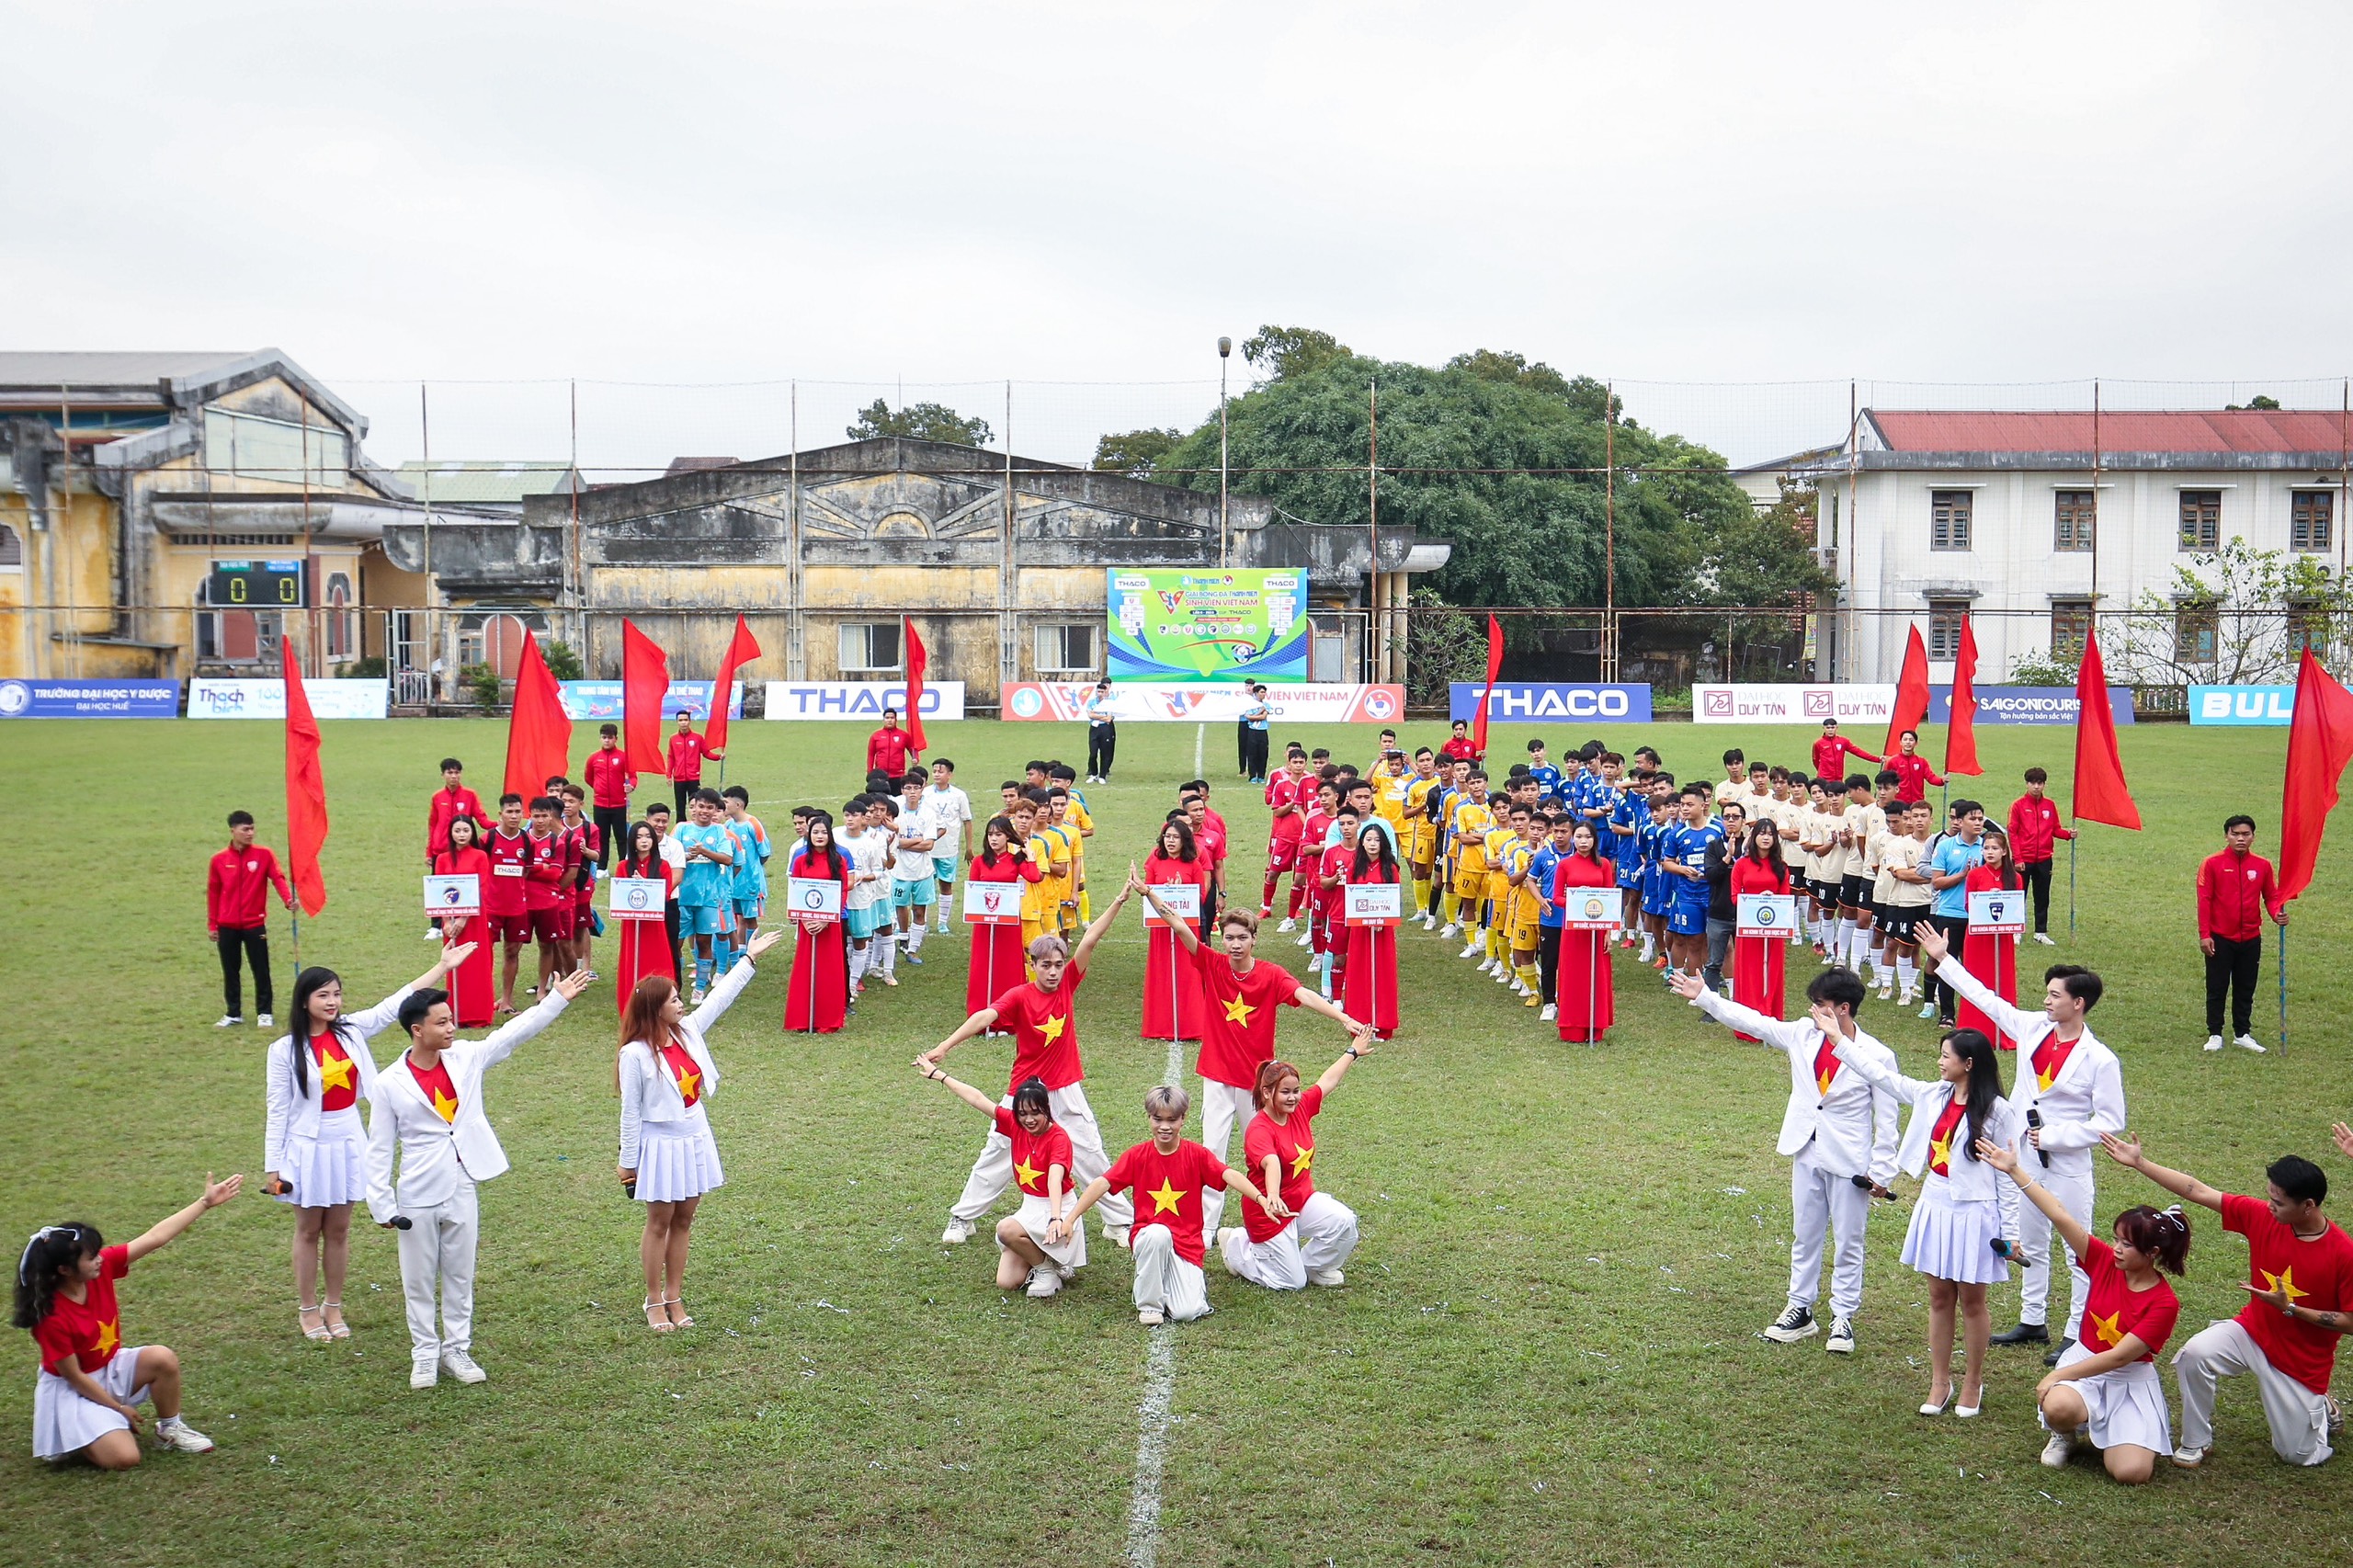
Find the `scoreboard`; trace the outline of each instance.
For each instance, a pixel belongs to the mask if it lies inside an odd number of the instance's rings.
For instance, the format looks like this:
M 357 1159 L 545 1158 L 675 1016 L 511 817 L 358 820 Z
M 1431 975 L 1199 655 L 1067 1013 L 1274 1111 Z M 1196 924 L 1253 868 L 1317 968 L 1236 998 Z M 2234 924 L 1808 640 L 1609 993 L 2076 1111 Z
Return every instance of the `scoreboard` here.
M 305 605 L 303 562 L 296 561 L 214 561 L 209 581 L 209 603 L 214 607 L 244 607 L 256 608 L 298 608 Z

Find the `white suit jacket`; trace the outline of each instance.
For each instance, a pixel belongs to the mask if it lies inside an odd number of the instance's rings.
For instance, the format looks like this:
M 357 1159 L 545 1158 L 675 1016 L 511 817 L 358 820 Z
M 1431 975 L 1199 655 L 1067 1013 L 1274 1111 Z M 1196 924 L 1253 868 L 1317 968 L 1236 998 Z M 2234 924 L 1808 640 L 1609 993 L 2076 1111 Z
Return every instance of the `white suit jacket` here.
M 641 1127 L 643 1122 L 688 1120 L 691 1114 L 675 1080 L 646 1041 L 633 1040 L 621 1047 L 619 1068 L 621 1106 L 619 1166 L 634 1170 L 638 1165 Z M 713 1094 L 722 1077 L 705 1039 L 705 1030 L 716 1024 L 749 983 L 754 965 L 744 960 L 718 981 L 704 1002 L 680 1021 L 677 1042 L 692 1055 L 700 1076 L 696 1110 Z
M 282 1172 L 288 1169 L 290 1142 L 317 1137 L 324 1087 L 315 1060 L 310 1062 L 304 1088 L 298 1093 L 294 1074 L 294 1051 L 309 1049 L 306 1040 L 299 1049 L 291 1033 L 273 1041 L 266 1054 L 266 1148 L 262 1170 Z M 378 1070 L 367 1041 L 395 1023 L 400 1006 L 414 988 L 405 986 L 375 1007 L 340 1017 L 339 1042 L 357 1066 L 358 1097 L 372 1103 Z
M 2018 1116 L 2021 1138 L 2027 1133 L 2026 1111 L 2037 1108 L 2043 1119 L 2040 1149 L 2051 1155 L 2048 1168 L 2057 1174 L 2082 1176 L 2092 1169 L 2090 1150 L 2097 1145 L 2100 1132 L 2120 1132 L 2128 1125 L 2119 1058 L 2086 1028 L 2049 1089 L 2041 1089 L 2031 1064 L 2033 1051 L 2052 1033 L 2055 1026 L 2042 1012 L 2029 1013 L 1998 999 L 1980 979 L 1956 964 L 1939 966 L 1938 973 L 1961 995 L 1989 1016 L 2018 1045 L 2017 1073 L 2008 1102 Z M 2020 1158 L 2039 1165 L 2032 1145 L 2020 1144 Z
M 509 1165 L 483 1106 L 483 1074 L 555 1020 L 566 1007 L 566 998 L 553 993 L 483 1040 L 455 1041 L 440 1057 L 460 1102 L 455 1122 L 445 1122 L 411 1071 L 405 1051 L 378 1074 L 378 1092 L 371 1102 L 368 1160 L 369 1210 L 376 1222 L 386 1223 L 408 1208 L 426 1209 L 449 1199 L 463 1180 L 486 1181 L 505 1172 Z
M 1865 1175 L 1881 1186 L 1893 1180 L 1896 1168 L 1898 1115 L 1895 1097 L 1856 1071 L 1836 1074 L 1826 1096 L 1819 1090 L 1813 1066 L 1822 1036 L 1810 1018 L 1779 1021 L 1703 989 L 1692 1004 L 1709 1016 L 1786 1055 L 1792 1078 L 1777 1153 L 1792 1157 L 1818 1140 L 1823 1162 L 1840 1176 Z M 1893 1051 L 1859 1029 L 1851 1047 L 1872 1057 L 1884 1073 L 1894 1074 L 1898 1064 Z
M 1842 1061 L 1913 1108 L 1899 1150 L 1898 1164 L 1904 1173 L 1917 1177 L 1927 1166 L 1934 1127 L 1951 1100 L 1956 1086 L 1942 1080 L 1919 1081 L 1885 1068 L 1867 1052 L 1850 1053 L 1851 1042 L 1841 1042 L 1836 1049 Z M 1966 1153 L 1979 1136 L 2001 1145 L 2013 1145 L 2024 1127 L 2006 1099 L 1995 1099 L 1987 1129 L 1972 1128 L 1965 1113 L 1955 1126 L 1953 1144 L 1947 1160 L 1951 1198 L 1956 1201 L 2001 1200 L 2001 1185 L 1995 1169 Z

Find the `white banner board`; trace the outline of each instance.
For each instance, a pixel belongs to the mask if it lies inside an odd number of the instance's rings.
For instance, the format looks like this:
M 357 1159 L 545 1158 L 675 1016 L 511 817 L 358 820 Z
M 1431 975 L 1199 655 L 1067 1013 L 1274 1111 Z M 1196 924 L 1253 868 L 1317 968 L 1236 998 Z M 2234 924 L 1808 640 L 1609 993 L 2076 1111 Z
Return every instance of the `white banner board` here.
M 1200 916 L 1202 890 L 1197 882 L 1151 884 L 1153 891 L 1171 913 L 1189 922 L 1198 922 Z M 1147 926 L 1165 925 L 1150 900 L 1143 900 L 1142 906 L 1144 922 Z
M 1343 923 L 1350 925 L 1383 925 L 1402 919 L 1402 890 L 1397 883 L 1345 883 L 1343 890 Z
M 198 677 L 190 681 L 187 716 L 191 719 L 254 719 L 283 721 L 285 714 L 283 678 L 244 679 Z M 382 679 L 306 679 L 302 685 L 313 715 L 317 720 L 382 719 L 388 716 L 389 687 Z
M 423 878 L 425 913 L 431 916 L 470 916 L 481 913 L 480 877 L 474 874 L 427 875 Z
M 904 722 L 906 712 L 906 684 L 901 681 L 769 681 L 765 683 L 765 718 L 773 721 L 860 721 L 878 725 L 884 708 L 897 710 Z M 961 680 L 926 681 L 920 717 L 927 722 L 962 720 L 965 715 L 965 685 Z
M 1802 925 L 1798 917 L 1796 897 L 1790 894 L 1752 893 L 1736 896 L 1735 935 L 1745 937 L 1774 937 L 1794 941 L 1802 934 Z
M 1693 721 L 1698 723 L 1802 723 L 1817 725 L 1825 718 L 1861 727 L 1858 744 L 1875 744 L 1881 733 L 1868 733 L 1874 724 L 1882 734 L 1893 715 L 1896 687 L 1891 684 L 1699 684 L 1693 687 Z
M 829 878 L 790 877 L 787 882 L 787 912 L 795 916 L 824 916 L 839 917 L 842 913 L 842 889 L 840 883 Z
M 2027 894 L 2024 889 L 1973 892 L 1967 895 L 1968 928 L 1972 934 L 2017 936 L 2024 933 L 2027 910 Z
M 1025 882 L 968 881 L 963 888 L 962 915 L 967 923 L 978 925 L 1019 925 Z
M 668 892 L 662 878 L 628 878 L 616 876 L 608 879 L 609 915 L 618 920 L 662 920 L 665 916 Z

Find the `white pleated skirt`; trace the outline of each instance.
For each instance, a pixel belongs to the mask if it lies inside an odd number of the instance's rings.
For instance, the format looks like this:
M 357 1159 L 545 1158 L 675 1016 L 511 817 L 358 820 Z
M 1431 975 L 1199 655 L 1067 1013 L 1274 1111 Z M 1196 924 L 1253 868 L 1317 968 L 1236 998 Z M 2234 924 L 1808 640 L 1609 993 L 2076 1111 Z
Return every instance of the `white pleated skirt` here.
M 1047 1228 L 1051 1216 L 1047 1198 L 1025 1193 L 1014 1217 L 1030 1239 L 1051 1261 L 1068 1270 L 1085 1266 L 1087 1260 L 1084 1225 L 1072 1226 L 1069 1239 L 1059 1244 L 1049 1244 L 1046 1239 Z
M 2154 1361 L 2138 1361 L 2105 1373 L 2067 1383 L 2083 1398 L 2088 1414 L 2085 1430 L 2094 1447 L 2104 1449 L 2120 1445 L 2135 1445 L 2163 1455 L 2174 1447 L 2168 1410 L 2161 1379 Z M 2058 1364 L 2063 1369 L 2094 1354 L 2079 1342 L 2070 1346 Z
M 316 1137 L 288 1136 L 286 1151 L 287 1167 L 280 1174 L 292 1183 L 293 1192 L 276 1200 L 301 1208 L 328 1208 L 366 1199 L 365 1130 L 357 1106 L 322 1114 Z
M 641 1202 L 674 1202 L 699 1196 L 724 1184 L 724 1176 L 716 1144 L 701 1104 L 695 1105 L 683 1119 L 642 1122 L 634 1198 Z
M 54 1460 L 72 1455 L 110 1432 L 128 1429 L 130 1424 L 119 1413 L 85 1399 L 64 1378 L 44 1369 L 38 1374 L 34 1409 L 33 1452 L 38 1460 Z M 147 1400 L 146 1387 L 132 1385 L 142 1348 L 124 1346 L 93 1377 L 114 1397 L 135 1407 Z
M 2006 1263 L 1991 1249 L 1991 1243 L 2001 1234 L 1999 1202 L 1993 1199 L 1961 1201 L 1952 1199 L 1946 1178 L 1931 1176 L 1916 1200 L 1901 1253 L 1901 1261 L 1925 1275 L 1959 1283 L 2001 1283 L 2009 1277 Z

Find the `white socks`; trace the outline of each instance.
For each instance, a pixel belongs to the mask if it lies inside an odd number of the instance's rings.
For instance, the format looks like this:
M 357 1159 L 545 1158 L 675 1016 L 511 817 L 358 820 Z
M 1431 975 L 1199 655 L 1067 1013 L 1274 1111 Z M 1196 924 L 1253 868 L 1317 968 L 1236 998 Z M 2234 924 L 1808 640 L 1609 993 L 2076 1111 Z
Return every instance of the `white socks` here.
M 1850 965 L 1859 971 L 1870 956 L 1871 929 L 1850 926 L 1848 944 Z
M 1895 968 L 1901 992 L 1907 999 L 1914 994 L 1916 983 L 1916 969 L 1913 960 L 1907 957 L 1901 957 L 1896 960 Z
M 920 920 L 912 925 L 906 935 L 908 945 L 908 950 L 911 954 L 919 952 L 929 928 L 928 920 Z
M 852 945 L 848 955 L 849 973 L 849 983 L 854 987 L 858 986 L 870 967 L 870 944 L 864 946 Z

